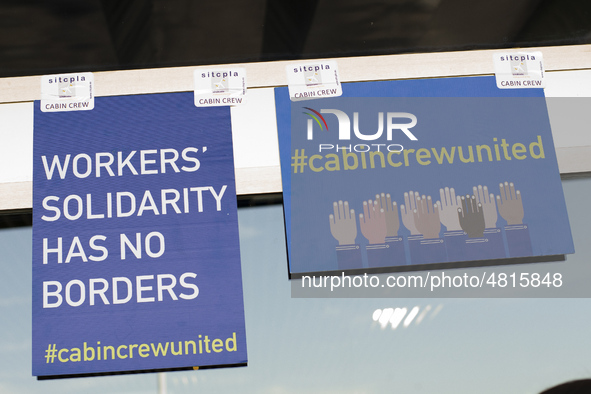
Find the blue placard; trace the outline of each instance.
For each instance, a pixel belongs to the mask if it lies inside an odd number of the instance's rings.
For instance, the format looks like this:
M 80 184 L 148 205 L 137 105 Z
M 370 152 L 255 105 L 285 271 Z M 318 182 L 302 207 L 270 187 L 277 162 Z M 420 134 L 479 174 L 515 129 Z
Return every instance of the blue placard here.
M 93 111 L 42 113 L 36 101 L 34 125 L 33 238 L 33 376 L 52 376 L 247 364 L 247 356 L 239 247 L 230 114 L 229 108 L 195 108 L 192 93 L 97 98 Z
M 292 275 L 331 271 L 398 270 L 440 268 L 455 262 L 504 261 L 508 259 L 563 255 L 574 250 L 544 97 L 541 90 L 513 91 L 496 89 L 493 77 L 477 77 L 347 84 L 342 97 L 291 103 L 285 88 L 275 89 L 290 270 Z

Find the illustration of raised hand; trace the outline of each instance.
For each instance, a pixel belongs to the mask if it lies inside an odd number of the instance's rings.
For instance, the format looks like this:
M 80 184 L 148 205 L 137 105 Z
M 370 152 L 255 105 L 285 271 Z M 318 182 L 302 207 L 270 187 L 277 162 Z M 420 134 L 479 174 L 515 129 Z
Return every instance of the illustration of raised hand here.
M 425 239 L 439 238 L 440 227 L 441 228 L 439 211 L 437 203 L 434 205 L 430 196 L 425 197 L 424 195 L 421 197 L 417 197 L 416 204 L 416 209 L 413 210 L 414 222 L 418 231 L 422 234 Z
M 349 205 L 347 201 L 338 201 L 333 203 L 334 214 L 329 214 L 330 227 L 331 233 L 335 239 L 339 242 L 339 245 L 350 245 L 355 244 L 355 239 L 357 235 L 357 228 L 356 224 L 355 213 L 353 209 L 349 209 Z
M 515 189 L 514 183 L 505 182 L 500 184 L 500 194 L 496 198 L 499 212 L 502 218 L 506 220 L 508 225 L 523 224 L 524 211 L 520 191 Z
M 458 208 L 461 208 L 461 201 L 460 196 L 456 196 L 454 188 L 445 187 L 445 189 L 440 189 L 440 199 L 437 203 L 439 211 L 440 221 L 446 227 L 447 231 L 457 231 L 461 230 L 458 214 Z
M 386 237 L 394 237 L 398 235 L 399 225 L 400 227 L 400 222 L 397 203 L 391 201 L 391 195 L 382 193 L 380 195 L 376 195 L 376 200 L 378 204 L 378 208 L 384 210 L 384 212 L 386 223 Z
M 402 218 L 403 225 L 411 232 L 411 235 L 418 235 L 420 234 L 415 224 L 413 211 L 417 208 L 416 205 L 416 199 L 421 197 L 418 192 L 409 191 L 408 193 L 404 192 L 404 198 L 405 204 L 400 206 L 400 211 Z
M 473 194 L 476 198 L 476 202 L 481 204 L 483 210 L 486 228 L 496 228 L 497 216 L 498 218 L 494 194 L 492 193 L 489 194 L 487 186 L 478 185 L 478 187 L 474 186 L 473 189 Z
M 385 243 L 386 231 L 386 219 L 384 210 L 380 208 L 378 201 L 373 201 L 369 200 L 363 202 L 364 213 L 359 215 L 360 226 L 362 233 L 368 240 L 370 244 L 381 244 Z
M 485 219 L 482 204 L 478 203 L 475 196 L 466 195 L 466 197 L 461 197 L 462 208 L 458 208 L 458 214 L 461 227 L 467 234 L 469 238 L 482 238 L 485 228 Z

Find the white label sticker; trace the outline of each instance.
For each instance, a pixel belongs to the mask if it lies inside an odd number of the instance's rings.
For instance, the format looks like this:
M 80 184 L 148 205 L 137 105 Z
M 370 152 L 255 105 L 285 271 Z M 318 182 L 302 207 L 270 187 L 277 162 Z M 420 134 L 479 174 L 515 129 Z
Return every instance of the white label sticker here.
M 89 110 L 94 109 L 94 95 L 93 93 L 94 77 L 92 73 L 79 73 L 48 75 L 42 76 L 41 83 L 41 110 L 44 112 L 59 112 Z
M 286 66 L 290 99 L 293 101 L 297 101 L 331 97 L 337 97 L 342 95 L 342 89 L 338 73 L 337 61 L 319 61 L 305 64 L 290 64 Z
M 520 52 L 494 53 L 493 57 L 497 87 L 501 89 L 530 88 L 545 88 L 544 69 L 542 53 L 538 51 L 536 52 Z
M 240 105 L 245 103 L 246 87 L 246 68 L 234 67 L 232 68 L 202 68 L 194 70 L 194 104 L 198 107 L 223 106 L 231 106 Z

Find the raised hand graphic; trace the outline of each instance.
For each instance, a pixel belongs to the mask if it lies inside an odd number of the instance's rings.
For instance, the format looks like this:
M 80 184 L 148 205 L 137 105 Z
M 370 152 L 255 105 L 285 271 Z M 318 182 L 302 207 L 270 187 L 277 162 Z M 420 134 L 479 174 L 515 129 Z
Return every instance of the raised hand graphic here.
M 446 227 L 447 231 L 457 231 L 461 230 L 458 214 L 458 208 L 461 208 L 461 201 L 460 196 L 456 196 L 454 188 L 445 187 L 445 189 L 440 189 L 440 199 L 437 203 L 439 212 L 440 222 Z
M 355 244 L 355 239 L 357 235 L 357 228 L 356 224 L 355 213 L 353 209 L 349 209 L 349 205 L 347 201 L 333 202 L 334 214 L 329 214 L 330 227 L 331 233 L 335 239 L 339 242 L 339 245 L 348 245 Z
M 500 184 L 500 194 L 496 198 L 499 212 L 502 218 L 506 220 L 508 225 L 514 225 L 523 223 L 524 212 L 522 203 L 521 194 L 519 190 L 516 191 L 513 183 L 504 182 Z
M 498 218 L 494 194 L 492 193 L 489 194 L 487 186 L 478 185 L 478 187 L 474 186 L 473 189 L 473 194 L 476 198 L 476 202 L 481 204 L 483 210 L 486 228 L 496 228 L 497 216 Z
M 373 201 L 369 200 L 363 202 L 364 213 L 359 215 L 360 226 L 362 233 L 368 240 L 370 244 L 381 244 L 385 243 L 386 231 L 386 219 L 384 210 L 380 208 L 378 201 Z
M 400 224 L 397 203 L 391 201 L 391 195 L 382 193 L 376 196 L 376 198 L 378 209 L 383 209 L 385 217 L 386 225 L 386 237 L 393 237 L 397 236 Z
M 483 213 L 482 205 L 476 201 L 476 197 L 467 195 L 466 197 L 461 197 L 462 208 L 458 208 L 458 214 L 461 227 L 467 234 L 469 238 L 479 238 L 483 237 L 485 226 L 484 211 Z
M 415 210 L 413 210 L 414 222 L 418 231 L 423 234 L 424 239 L 439 238 L 439 234 L 441 226 L 439 212 L 437 203 L 434 206 L 430 195 L 426 197 L 424 195 L 421 197 L 417 197 Z
M 405 204 L 400 206 L 400 211 L 402 219 L 403 224 L 411 233 L 411 235 L 418 235 L 420 234 L 415 224 L 414 219 L 414 215 L 413 211 L 417 208 L 416 203 L 416 199 L 421 197 L 418 192 L 409 191 L 408 193 L 404 192 L 404 198 Z

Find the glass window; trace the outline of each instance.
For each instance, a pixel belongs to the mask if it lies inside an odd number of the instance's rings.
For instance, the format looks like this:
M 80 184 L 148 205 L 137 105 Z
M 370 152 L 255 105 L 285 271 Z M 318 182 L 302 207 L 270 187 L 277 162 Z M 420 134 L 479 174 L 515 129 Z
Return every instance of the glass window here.
M 75 1 L 6 0 L 0 6 L 0 77 L 33 75 L 54 73 L 164 67 L 327 57 L 335 57 L 555 45 L 591 44 L 591 2 L 584 0 L 513 0 L 509 1 L 457 0 L 343 0 L 339 1 L 317 0 L 290 1 L 254 0 L 247 1 L 229 0 L 206 1 L 178 0 L 153 0 L 125 2 L 110 0 Z
M 414 393 L 536 393 L 565 381 L 589 377 L 591 344 L 588 338 L 588 328 L 591 324 L 590 299 L 292 299 L 288 280 L 282 207 L 278 204 L 252 206 L 242 201 L 239 218 L 249 365 L 245 367 L 159 374 L 145 374 L 44 381 L 36 381 L 31 374 L 31 227 L 24 226 L 0 229 L 0 311 L 0 391 L 8 393 L 190 393 L 197 392 L 236 393 L 364 392 L 369 393 L 395 392 Z M 531 270 L 557 269 L 565 274 L 565 281 L 578 281 L 572 273 L 586 271 L 591 245 L 588 241 L 588 225 L 591 221 L 587 200 L 591 192 L 591 177 L 563 181 L 564 190 L 577 254 L 567 256 L 566 262 L 530 264 Z M 407 309 L 397 325 L 379 317 L 396 309 Z M 407 318 L 416 307 L 417 313 L 413 319 Z M 497 268 L 509 272 L 512 266 Z

